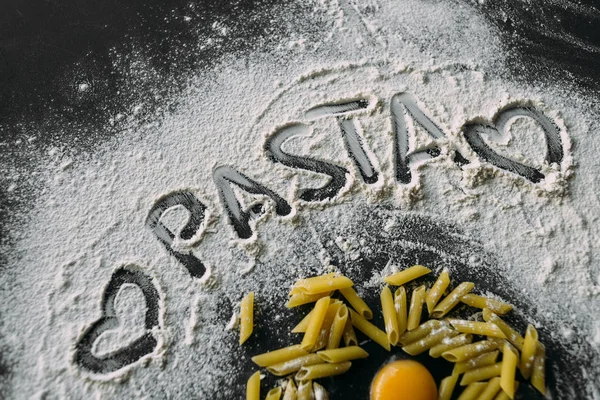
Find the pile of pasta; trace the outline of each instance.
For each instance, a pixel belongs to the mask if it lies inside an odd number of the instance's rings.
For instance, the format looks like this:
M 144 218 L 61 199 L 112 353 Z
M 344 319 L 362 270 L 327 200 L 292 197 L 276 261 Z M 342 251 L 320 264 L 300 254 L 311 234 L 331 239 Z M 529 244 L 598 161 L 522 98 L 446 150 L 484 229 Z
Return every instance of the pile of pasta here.
M 419 264 L 383 278 L 386 284 L 380 295 L 384 326 L 383 330 L 369 321 L 373 316 L 373 312 L 353 288 L 354 284 L 348 277 L 333 273 L 299 280 L 292 286 L 287 308 L 314 303 L 313 309 L 292 329 L 293 333 L 304 334 L 300 343 L 252 357 L 253 362 L 274 375 L 287 378 L 282 385 L 269 391 L 265 399 L 275 400 L 310 399 L 328 399 L 326 389 L 313 380 L 342 374 L 349 370 L 353 360 L 368 357 L 368 353 L 358 345 L 355 328 L 387 350 L 396 345 L 409 355 L 415 356 L 428 351 L 431 357 L 444 359 L 454 364 L 452 374 L 441 381 L 439 388 L 439 400 L 449 400 L 458 389 L 457 385 L 463 388 L 458 399 L 502 400 L 514 398 L 519 383 L 515 379 L 517 371 L 545 396 L 545 347 L 539 342 L 537 332 L 533 325 L 528 325 L 524 337 L 500 317 L 512 310 L 512 306 L 498 300 L 471 293 L 475 285 L 470 282 L 463 282 L 450 291 L 450 273 L 444 268 L 431 288 L 421 285 L 413 289 L 409 301 L 405 285 L 432 272 Z M 240 345 L 252 334 L 254 293 L 250 293 L 241 302 Z M 250 377 L 247 386 L 247 400 L 260 399 L 260 370 Z M 467 320 L 447 317 L 461 303 L 480 310 Z M 338 291 L 344 300 L 332 297 Z M 423 318 L 423 307 L 427 310 L 428 318 Z M 390 286 L 397 287 L 393 294 Z

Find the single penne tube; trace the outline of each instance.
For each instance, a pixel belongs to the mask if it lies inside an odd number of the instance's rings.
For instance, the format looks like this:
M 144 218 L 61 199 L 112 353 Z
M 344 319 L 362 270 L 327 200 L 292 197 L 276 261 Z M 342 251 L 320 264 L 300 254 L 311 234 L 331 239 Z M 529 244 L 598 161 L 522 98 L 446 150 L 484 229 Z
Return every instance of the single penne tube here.
M 393 274 L 384 278 L 384 281 L 389 284 L 395 286 L 401 286 L 407 283 L 425 275 L 430 273 L 432 271 L 430 269 L 420 265 L 415 265 L 399 272 Z
M 336 277 L 334 276 L 338 275 L 338 274 L 334 272 L 313 277 L 300 279 L 296 281 L 294 285 L 292 287 L 289 293 L 289 297 L 299 293 L 303 293 L 304 291 L 301 287 L 297 286 L 300 284 L 304 284 L 308 283 L 313 282 L 317 280 Z
M 329 398 L 328 393 L 324 387 L 316 382 L 313 382 L 313 384 L 314 400 L 329 400 Z
M 383 347 L 390 352 L 390 344 L 388 340 L 387 335 L 381 330 L 361 316 L 357 314 L 354 310 L 350 310 L 350 319 L 353 326 L 364 334 L 371 339 Z
M 303 318 L 291 331 L 293 333 L 303 333 L 305 332 L 309 322 L 311 316 L 312 310 L 310 312 L 306 314 Z
M 283 400 L 296 400 L 297 398 L 297 389 L 293 379 L 289 379 L 286 386 L 283 398 Z
M 303 333 L 305 332 L 309 322 L 312 311 L 312 309 L 310 312 L 306 314 L 300 322 L 293 328 L 291 332 L 294 333 Z M 330 299 L 330 305 L 336 303 L 340 303 L 341 305 L 341 301 L 336 299 Z
M 256 364 L 261 367 L 265 367 L 290 360 L 294 359 L 307 354 L 307 352 L 302 349 L 300 345 L 293 345 L 287 347 L 261 354 L 252 357 L 252 361 Z
M 384 321 L 385 330 L 388 338 L 389 343 L 392 345 L 396 345 L 399 339 L 398 320 L 393 298 L 390 289 L 386 285 L 381 292 L 380 297 L 381 304 Z
M 500 390 L 494 399 L 495 400 L 509 400 L 511 399 L 505 391 Z M 519 386 L 519 382 L 517 381 L 515 381 L 515 392 L 517 391 Z
M 491 351 L 469 359 L 465 361 L 459 362 L 454 365 L 453 371 L 459 374 L 461 374 L 474 369 L 494 364 L 497 362 L 497 359 L 500 352 L 497 350 Z
M 407 326 L 407 330 L 410 331 L 416 329 L 420 325 L 423 306 L 425 299 L 426 289 L 424 285 L 422 285 L 414 289 L 412 293 L 408 315 Z
M 495 377 L 491 379 L 490 380 L 484 390 L 479 394 L 478 399 L 479 400 L 493 400 L 494 398 L 498 393 L 501 389 L 500 386 L 500 377 Z
M 342 337 L 343 337 L 344 345 L 347 346 L 356 346 L 358 345 L 358 341 L 350 319 L 350 317 L 348 317 L 344 329 Z
M 444 378 L 440 383 L 438 396 L 438 400 L 451 400 L 453 392 L 460 374 L 454 373 L 449 376 Z
M 450 283 L 449 273 L 447 268 L 444 268 L 438 277 L 434 284 L 428 291 L 425 298 L 425 301 L 427 305 L 428 313 L 431 314 L 433 310 L 448 287 Z
M 506 338 L 506 337 L 500 328 L 496 325 L 492 323 L 472 321 L 467 320 L 453 319 L 448 319 L 448 322 L 458 331 L 462 333 L 466 333 L 484 336 L 502 338 Z
M 298 383 L 297 390 L 297 400 L 312 400 L 313 392 L 312 384 L 312 380 L 306 380 Z
M 460 385 L 462 386 L 466 386 L 474 382 L 486 381 L 494 377 L 500 376 L 503 362 L 499 362 L 494 364 L 481 367 L 465 372 L 461 380 Z
M 246 387 L 246 400 L 260 400 L 260 371 L 257 371 L 248 379 Z
M 240 304 L 240 332 L 239 343 L 240 345 L 247 341 L 247 340 L 251 335 L 253 331 L 254 323 L 254 292 L 250 292 L 243 298 Z
M 512 306 L 511 305 L 495 299 L 470 293 L 463 296 L 460 301 L 472 307 L 481 309 L 488 308 L 493 312 L 500 315 L 506 314 L 512 310 Z
M 296 373 L 295 378 L 298 381 L 312 380 L 326 377 L 339 375 L 345 373 L 351 366 L 351 362 L 347 361 L 340 363 L 329 363 L 317 364 L 303 367 Z
M 467 386 L 456 400 L 477 400 L 479 395 L 485 388 L 488 383 L 482 382 L 475 382 Z
M 305 366 L 318 364 L 323 362 L 322 358 L 316 354 L 312 353 L 290 360 L 268 366 L 267 369 L 272 375 L 279 376 L 285 376 L 297 372 L 301 368 Z
M 398 342 L 403 346 L 408 345 L 416 341 L 421 339 L 429 334 L 432 330 L 437 329 L 443 326 L 448 326 L 445 321 L 433 320 L 428 320 L 415 329 L 411 331 L 407 331 L 402 335 L 400 337 Z
M 281 398 L 282 393 L 282 389 L 281 387 L 277 387 L 272 389 L 266 394 L 265 400 L 280 400 Z
M 313 310 L 312 315 L 305 333 L 301 344 L 301 348 L 307 351 L 309 351 L 313 349 L 319 337 L 320 331 L 327 312 L 329 306 L 330 298 L 328 297 L 323 297 L 317 301 Z
M 406 331 L 408 315 L 407 300 L 406 289 L 402 286 L 395 291 L 394 298 L 394 302 L 397 315 L 398 323 L 398 332 L 400 336 Z
M 507 340 L 520 351 L 522 350 L 524 339 L 519 333 L 503 320 L 489 309 L 485 308 L 483 311 L 483 318 L 486 322 L 490 322 L 498 326 L 502 331 L 505 335 Z
M 534 387 L 541 393 L 545 396 L 546 395 L 545 374 L 545 346 L 540 343 L 538 343 L 537 349 L 535 357 L 532 368 L 531 378 L 531 382 Z
M 337 363 L 359 359 L 368 357 L 369 354 L 363 349 L 357 346 L 352 346 L 348 347 L 340 348 L 337 349 L 327 350 L 316 352 L 325 362 L 332 363 Z
M 432 331 L 429 335 L 406 346 L 402 347 L 403 351 L 410 355 L 415 356 L 424 352 L 428 350 L 432 347 L 438 344 L 445 338 L 454 336 L 459 333 L 453 330 L 448 327 L 444 327 L 437 330 Z
M 315 295 L 316 294 L 329 292 L 346 288 L 353 286 L 353 282 L 348 278 L 344 276 L 321 276 L 323 277 L 312 278 L 297 282 L 294 286 L 297 288 L 303 293 Z
M 328 297 L 333 292 L 323 292 L 325 293 L 312 294 L 300 293 L 292 295 L 286 304 L 286 308 L 293 308 L 302 305 L 316 302 L 317 301 L 324 297 Z
M 334 318 L 330 331 L 326 348 L 329 349 L 334 349 L 338 348 L 341 341 L 348 318 L 348 309 L 346 305 L 342 304 L 339 308 Z
M 446 351 L 468 344 L 472 342 L 472 335 L 466 334 L 461 334 L 454 337 L 447 336 L 440 343 L 432 347 L 429 351 L 429 355 L 434 358 L 438 358 Z
M 497 343 L 487 340 L 483 340 L 473 343 L 469 344 L 447 351 L 442 354 L 442 357 L 448 361 L 455 363 L 465 361 L 469 359 L 473 358 L 481 354 L 489 352 L 496 349 Z
M 430 315 L 431 318 L 441 318 L 447 314 L 459 303 L 461 298 L 465 295 L 469 293 L 474 287 L 474 283 L 470 282 L 462 282 L 449 294 L 436 305 Z
M 512 399 L 514 398 L 515 390 L 515 377 L 517 365 L 518 365 L 519 357 L 518 351 L 510 344 L 506 343 L 503 350 L 503 356 L 501 366 L 501 372 L 500 376 L 501 378 L 500 384 L 503 391 Z
M 372 319 L 373 315 L 372 311 L 364 301 L 351 286 L 347 288 L 339 289 L 340 292 L 348 302 L 354 309 L 358 314 L 369 320 Z
M 531 324 L 527 327 L 522 349 L 520 363 L 520 369 L 521 373 L 525 379 L 529 379 L 531 375 L 533 364 L 537 350 L 538 344 L 538 334 L 536 329 Z
M 334 318 L 342 304 L 343 303 L 337 302 L 330 302 L 324 319 L 321 328 L 317 342 L 314 347 L 313 351 L 319 350 L 326 347 L 328 341 L 329 335 Z

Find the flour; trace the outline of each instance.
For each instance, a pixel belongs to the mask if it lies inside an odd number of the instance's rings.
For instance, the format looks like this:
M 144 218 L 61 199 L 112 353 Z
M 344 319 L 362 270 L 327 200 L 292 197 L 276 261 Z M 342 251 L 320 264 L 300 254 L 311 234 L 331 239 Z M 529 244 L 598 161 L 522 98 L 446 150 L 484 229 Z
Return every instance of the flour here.
M 598 99 L 582 97 L 573 87 L 535 87 L 511 81 L 504 68 L 504 51 L 493 30 L 473 10 L 435 2 L 407 1 L 400 7 L 384 1 L 356 2 L 318 1 L 311 17 L 322 26 L 320 34 L 303 34 L 304 26 L 297 26 L 297 34 L 259 52 L 225 57 L 214 69 L 191 76 L 188 88 L 177 95 L 177 109 L 140 122 L 134 118 L 144 106 L 134 103 L 131 115 L 117 114 L 106 124 L 128 123 L 121 135 L 88 155 L 70 154 L 64 149 L 48 148 L 47 158 L 34 162 L 38 202 L 33 210 L 14 210 L 21 224 L 13 227 L 16 243 L 8 255 L 10 271 L 2 277 L 4 307 L 1 318 L 0 337 L 9 349 L 5 356 L 11 371 L 7 392 L 13 397 L 104 398 L 194 396 L 202 398 L 234 398 L 234 382 L 250 361 L 236 339 L 237 303 L 246 292 L 255 290 L 258 314 L 280 313 L 276 318 L 289 318 L 282 306 L 287 288 L 295 279 L 330 270 L 334 258 L 328 244 L 319 242 L 319 223 L 350 230 L 360 203 L 432 217 L 459 226 L 464 235 L 480 243 L 484 251 L 498 257 L 495 269 L 535 306 L 522 312 L 534 321 L 552 321 L 576 360 L 582 352 L 575 343 L 586 343 L 600 352 L 600 263 L 599 200 L 597 196 Z M 101 301 L 115 271 L 129 262 L 140 266 L 153 279 L 160 298 L 160 327 L 151 333 L 161 342 L 146 358 L 106 375 L 85 373 L 73 360 L 74 349 L 86 329 L 102 316 Z M 521 163 L 538 167 L 546 178 L 537 184 L 482 160 L 465 139 L 462 128 L 466 122 L 491 124 L 511 105 L 535 107 L 557 125 L 565 156 L 559 164 L 545 164 L 544 130 L 540 123 L 522 115 L 512 118 L 505 131 L 481 137 L 494 151 Z M 201 259 L 207 271 L 201 279 L 194 278 L 145 225 L 148 212 L 159 199 L 177 190 L 190 190 L 207 208 L 200 228 L 189 238 L 180 237 L 190 215 L 181 207 L 170 208 L 159 220 L 175 234 L 172 249 Z M 252 237 L 241 241 L 229 221 L 211 172 L 218 166 L 229 166 L 273 191 L 291 204 L 291 213 L 279 217 L 269 196 L 251 194 L 232 185 L 243 210 L 257 209 L 251 217 Z M 332 181 L 328 176 L 274 162 L 265 157 L 265 142 L 291 122 L 308 126 L 301 136 L 294 136 L 281 147 L 285 153 L 326 161 L 344 168 L 346 180 L 335 197 L 320 201 L 299 201 L 303 189 L 318 188 Z M 445 136 L 435 139 L 411 118 L 409 150 L 418 153 L 410 163 L 411 181 L 401 185 L 396 180 L 392 108 L 394 95 L 408 91 Z M 121 324 L 100 336 L 93 350 L 99 356 L 123 347 L 145 332 L 143 323 L 148 307 L 136 285 L 122 286 L 114 303 Z M 360 232 L 338 234 L 333 240 L 351 274 L 359 272 L 353 264 L 369 253 L 367 238 Z M 369 105 L 340 119 L 305 112 L 323 104 L 346 102 L 363 98 Z M 361 164 L 350 158 L 339 127 L 344 119 L 354 121 L 359 142 L 366 148 Z M 374 270 L 358 287 L 376 288 L 383 273 L 406 266 L 391 259 L 384 271 Z M 600 376 L 600 364 L 583 365 L 590 397 L 599 391 L 592 382 Z M 389 237 L 403 228 L 404 220 L 390 216 L 380 228 Z M 369 161 L 379 179 L 368 185 L 361 176 Z M 283 329 L 272 347 L 291 343 Z M 457 151 L 471 161 L 460 168 L 453 158 Z M 478 254 L 464 254 L 465 264 L 478 265 Z M 217 24 L 212 27 L 226 37 L 229 28 Z M 88 91 L 88 83 L 76 83 L 79 91 Z M 437 157 L 426 152 L 436 146 L 441 150 Z M 523 299 L 504 298 L 509 304 Z

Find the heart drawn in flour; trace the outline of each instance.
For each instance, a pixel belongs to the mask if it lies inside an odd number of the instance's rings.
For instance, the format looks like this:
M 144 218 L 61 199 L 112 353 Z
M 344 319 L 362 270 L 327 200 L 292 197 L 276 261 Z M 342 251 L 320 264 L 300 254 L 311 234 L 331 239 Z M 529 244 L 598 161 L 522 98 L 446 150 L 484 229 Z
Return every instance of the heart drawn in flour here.
M 497 167 L 519 175 L 535 183 L 541 182 L 545 177 L 540 168 L 524 164 L 499 154 L 486 144 L 482 137 L 484 133 L 491 139 L 505 137 L 511 121 L 518 117 L 528 117 L 534 119 L 543 130 L 546 143 L 546 149 L 545 162 L 560 164 L 564 157 L 562 142 L 558 126 L 542 113 L 532 107 L 512 106 L 503 110 L 495 116 L 491 124 L 471 123 L 464 126 L 463 131 L 466 140 L 478 156 Z
M 80 367 L 91 372 L 101 374 L 111 373 L 137 361 L 144 356 L 153 352 L 158 342 L 152 332 L 152 328 L 159 325 L 159 297 L 158 292 L 151 278 L 133 266 L 124 266 L 115 271 L 104 293 L 102 301 L 102 316 L 84 332 L 76 346 L 75 361 Z M 99 338 L 104 334 L 118 329 L 122 324 L 118 317 L 117 311 L 115 307 L 115 301 L 120 290 L 125 285 L 135 285 L 141 290 L 146 304 L 146 311 L 144 321 L 144 334 L 123 347 L 107 354 L 98 355 L 94 351 L 94 346 Z

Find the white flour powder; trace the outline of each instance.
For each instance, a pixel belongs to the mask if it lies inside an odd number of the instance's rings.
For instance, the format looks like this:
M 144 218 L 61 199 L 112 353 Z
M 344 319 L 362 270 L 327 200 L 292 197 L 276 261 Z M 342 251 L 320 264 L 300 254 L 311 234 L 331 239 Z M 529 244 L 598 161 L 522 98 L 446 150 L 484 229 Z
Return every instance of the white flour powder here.
M 413 0 L 402 3 L 375 1 L 364 3 L 321 1 L 314 5 L 314 21 L 322 27 L 322 36 L 303 35 L 303 26 L 297 26 L 296 36 L 281 41 L 278 46 L 244 57 L 230 56 L 213 69 L 191 78 L 188 89 L 179 95 L 177 111 L 134 126 L 87 157 L 63 155 L 55 149 L 48 149 L 48 160 L 39 163 L 39 203 L 25 214 L 27 223 L 14 229 L 18 241 L 9 255 L 10 272 L 2 277 L 4 302 L 0 328 L 12 372 L 8 389 L 11 396 L 26 398 L 74 398 L 189 397 L 212 398 L 211 393 L 229 393 L 217 385 L 240 373 L 230 356 L 237 354 L 236 331 L 225 330 L 235 309 L 223 306 L 222 292 L 234 303 L 248 290 L 257 290 L 257 303 L 286 312 L 275 300 L 295 278 L 326 269 L 327 256 L 309 235 L 304 249 L 296 245 L 311 230 L 310 220 L 317 215 L 343 227 L 351 222 L 354 204 L 380 204 L 395 207 L 403 213 L 421 213 L 455 224 L 497 258 L 499 272 L 537 306 L 526 314 L 563 327 L 555 333 L 560 341 L 571 342 L 575 334 L 600 353 L 600 255 L 598 164 L 598 103 L 571 87 L 534 87 L 511 81 L 503 66 L 505 52 L 493 31 L 474 11 L 454 5 Z M 115 269 L 129 262 L 137 265 L 153 279 L 161 297 L 157 349 L 138 363 L 103 376 L 83 372 L 73 361 L 75 345 L 85 329 L 102 316 L 101 299 Z M 510 104 L 532 105 L 554 121 L 560 129 L 565 155 L 561 165 L 542 167 L 547 179 L 537 184 L 481 161 L 465 141 L 461 128 L 466 121 L 489 121 Z M 318 104 L 357 98 L 371 99 L 370 107 L 358 118 L 367 153 L 381 179 L 374 185 L 365 184 L 345 148 L 335 118 L 316 119 L 312 136 L 291 138 L 282 148 L 288 153 L 325 160 L 348 169 L 352 177 L 334 200 L 315 204 L 298 201 L 299 189 L 326 184 L 324 176 L 274 163 L 265 157 L 264 144 L 278 126 L 302 120 L 304 112 Z M 183 188 L 191 190 L 210 210 L 201 235 L 174 243 L 176 248 L 188 248 L 212 270 L 205 283 L 193 278 L 144 225 L 149 211 L 159 197 Z M 395 182 L 390 99 L 400 92 L 409 92 L 447 135 L 440 157 L 422 161 L 410 185 Z M 228 165 L 264 185 L 290 202 L 294 211 L 286 217 L 275 217 L 272 210 L 256 224 L 252 239 L 239 241 L 229 223 L 211 174 L 215 167 Z M 144 296 L 137 285 L 124 285 L 114 304 L 122 325 L 100 336 L 93 349 L 98 356 L 116 350 L 143 334 Z M 541 166 L 546 151 L 542 127 L 530 118 L 515 118 L 507 136 L 495 142 L 485 138 L 494 150 L 526 165 Z M 188 214 L 179 206 L 167 212 L 161 221 L 174 232 L 184 225 Z M 361 237 L 347 236 L 335 241 L 350 258 L 361 245 Z M 581 366 L 590 377 L 587 389 L 590 397 L 598 392 L 591 382 L 600 379 L 600 364 Z M 455 148 L 473 162 L 461 169 L 449 157 Z M 432 142 L 418 126 L 413 146 L 419 148 Z M 258 198 L 238 190 L 238 196 L 246 206 Z M 465 254 L 467 261 L 476 262 L 476 254 Z M 384 229 L 394 230 L 394 220 L 390 220 Z

